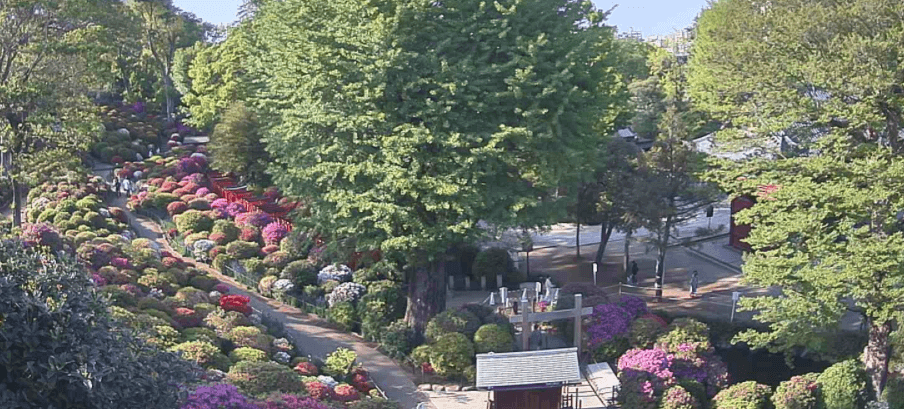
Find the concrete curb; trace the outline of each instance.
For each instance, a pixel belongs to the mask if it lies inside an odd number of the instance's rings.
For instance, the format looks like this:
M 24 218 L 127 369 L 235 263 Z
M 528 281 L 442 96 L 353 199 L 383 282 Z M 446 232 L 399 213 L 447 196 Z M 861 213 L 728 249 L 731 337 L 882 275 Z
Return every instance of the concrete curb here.
M 738 267 L 720 260 L 707 254 L 693 248 L 689 247 L 687 249 L 690 255 L 708 262 L 712 263 L 729 270 L 738 273 L 742 273 L 742 269 Z

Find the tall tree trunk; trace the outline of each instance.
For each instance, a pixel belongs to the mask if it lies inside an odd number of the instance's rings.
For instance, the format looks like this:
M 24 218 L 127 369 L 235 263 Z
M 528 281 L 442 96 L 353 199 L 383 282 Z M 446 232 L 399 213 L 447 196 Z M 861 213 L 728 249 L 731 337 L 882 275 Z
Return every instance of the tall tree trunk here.
M 13 225 L 16 227 L 21 227 L 22 223 L 21 215 L 22 213 L 22 197 L 19 184 L 15 178 L 11 178 L 12 187 L 13 191 Z
M 888 371 L 891 352 L 891 347 L 889 343 L 889 337 L 891 330 L 891 323 L 887 321 L 881 324 L 870 322 L 868 343 L 863 356 L 864 363 L 867 373 L 870 377 L 873 390 L 877 397 L 881 396 L 887 381 Z
M 603 222 L 600 226 L 601 231 L 599 247 L 596 253 L 595 262 L 598 264 L 602 264 L 603 257 L 610 237 L 613 230 L 612 224 L 607 222 Z
M 431 262 L 421 263 L 413 267 L 413 271 L 409 273 L 407 303 L 405 322 L 414 329 L 417 334 L 423 334 L 427 323 L 432 317 L 445 309 L 446 297 L 446 284 L 445 263 L 441 260 Z
M 576 257 L 579 258 L 581 257 L 580 231 L 581 225 L 580 221 L 577 222 L 576 243 Z
M 633 232 L 629 230 L 625 232 L 624 245 L 623 266 L 624 274 L 628 275 L 630 262 L 631 261 L 630 256 L 630 245 Z
M 170 75 L 167 71 L 164 75 L 164 82 L 165 90 L 164 88 L 166 103 L 166 117 L 168 122 L 171 122 L 174 118 L 173 119 L 174 109 L 174 99 L 171 91 L 173 87 L 172 80 Z
M 663 230 L 658 233 L 659 239 L 657 245 L 658 249 L 656 271 L 656 285 L 655 292 L 657 301 L 661 301 L 663 292 L 664 278 L 664 261 L 665 259 L 669 241 L 671 224 L 672 224 L 670 216 L 666 221 Z

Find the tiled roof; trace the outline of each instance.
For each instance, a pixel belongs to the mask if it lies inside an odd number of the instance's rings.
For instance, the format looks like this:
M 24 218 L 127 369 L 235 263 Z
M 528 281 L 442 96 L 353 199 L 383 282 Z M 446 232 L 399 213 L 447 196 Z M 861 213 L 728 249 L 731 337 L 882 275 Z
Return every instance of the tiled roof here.
M 576 384 L 581 382 L 581 378 L 576 348 L 504 353 L 477 354 L 477 387 L 484 389 L 546 384 L 551 385 Z

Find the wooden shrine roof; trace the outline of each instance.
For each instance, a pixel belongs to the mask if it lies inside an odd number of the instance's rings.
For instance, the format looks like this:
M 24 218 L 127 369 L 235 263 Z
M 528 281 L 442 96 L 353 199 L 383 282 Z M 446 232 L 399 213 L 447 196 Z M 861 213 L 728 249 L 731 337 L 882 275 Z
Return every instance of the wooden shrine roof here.
M 580 383 L 582 379 L 577 356 L 577 348 L 565 348 L 559 349 L 505 353 L 477 354 L 477 388 L 490 390 L 534 385 L 550 387 Z

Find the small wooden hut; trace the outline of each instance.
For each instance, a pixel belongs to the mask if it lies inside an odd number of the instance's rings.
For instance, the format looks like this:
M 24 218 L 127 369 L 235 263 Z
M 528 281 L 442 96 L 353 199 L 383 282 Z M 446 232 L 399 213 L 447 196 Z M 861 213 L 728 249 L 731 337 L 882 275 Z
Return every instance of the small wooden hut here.
M 477 354 L 477 388 L 489 391 L 488 409 L 545 409 L 580 408 L 576 393 L 569 394 L 567 389 L 568 385 L 576 385 L 582 382 L 576 347 L 560 349 L 502 353 Z

